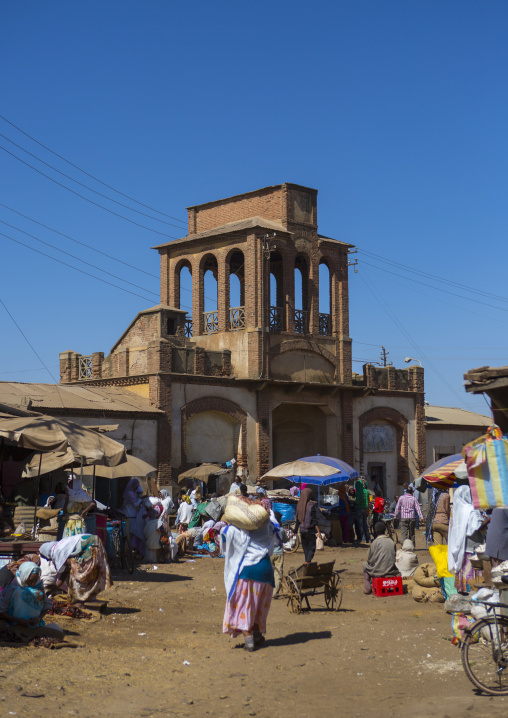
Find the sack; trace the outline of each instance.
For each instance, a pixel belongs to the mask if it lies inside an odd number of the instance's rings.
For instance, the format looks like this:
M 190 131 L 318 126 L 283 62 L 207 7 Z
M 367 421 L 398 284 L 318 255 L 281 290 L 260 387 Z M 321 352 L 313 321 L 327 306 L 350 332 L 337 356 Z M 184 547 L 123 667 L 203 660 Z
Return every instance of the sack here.
M 219 521 L 220 518 L 223 512 L 223 508 L 221 507 L 219 503 L 216 499 L 212 499 L 207 505 L 205 511 L 208 516 L 215 522 Z
M 317 536 L 316 541 L 316 550 L 324 550 L 324 534 L 320 534 Z
M 427 588 L 440 587 L 439 581 L 436 577 L 436 568 L 433 563 L 425 563 L 418 567 L 413 574 L 413 577 L 415 581 L 419 586 Z
M 466 445 L 462 451 L 465 456 L 474 509 L 486 509 L 506 506 L 508 502 L 508 439 L 504 438 L 501 431 L 497 425 L 493 425 L 488 428 L 488 433 L 478 439 Z
M 256 504 L 250 504 L 235 495 L 230 495 L 228 498 L 223 518 L 225 522 L 245 531 L 252 531 L 261 527 L 270 516 L 263 506 Z

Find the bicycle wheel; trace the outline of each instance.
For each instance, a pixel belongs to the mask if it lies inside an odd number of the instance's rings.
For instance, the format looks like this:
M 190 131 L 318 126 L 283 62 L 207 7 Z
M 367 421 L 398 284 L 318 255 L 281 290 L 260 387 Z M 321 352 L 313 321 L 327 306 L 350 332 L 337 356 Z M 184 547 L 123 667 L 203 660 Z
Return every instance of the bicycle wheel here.
M 116 528 L 112 530 L 112 538 L 115 555 L 114 560 L 115 564 L 118 562 L 121 568 L 122 566 L 123 568 L 122 557 L 121 534 L 120 529 Z
M 128 537 L 124 536 L 122 541 L 121 558 L 121 565 L 122 569 L 126 569 L 131 575 L 134 570 L 134 558 L 131 546 Z
M 477 621 L 471 625 L 467 633 L 462 646 L 462 663 L 467 676 L 475 686 L 490 695 L 508 695 L 508 617 L 502 616 L 498 617 L 488 616 Z
M 299 548 L 300 544 L 300 539 L 299 532 L 294 530 L 294 522 L 289 524 L 284 524 L 283 527 L 288 535 L 288 541 L 284 545 L 283 549 L 285 553 L 294 553 Z

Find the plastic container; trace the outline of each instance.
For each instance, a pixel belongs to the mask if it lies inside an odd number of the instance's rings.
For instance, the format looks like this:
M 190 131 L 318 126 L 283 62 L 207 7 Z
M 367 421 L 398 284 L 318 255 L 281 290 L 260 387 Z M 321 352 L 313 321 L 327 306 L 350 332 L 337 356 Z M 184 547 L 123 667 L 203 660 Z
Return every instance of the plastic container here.
M 399 576 L 394 576 L 392 577 L 382 577 L 372 578 L 373 595 L 380 597 L 384 597 L 398 595 L 403 595 L 403 589 L 402 578 Z

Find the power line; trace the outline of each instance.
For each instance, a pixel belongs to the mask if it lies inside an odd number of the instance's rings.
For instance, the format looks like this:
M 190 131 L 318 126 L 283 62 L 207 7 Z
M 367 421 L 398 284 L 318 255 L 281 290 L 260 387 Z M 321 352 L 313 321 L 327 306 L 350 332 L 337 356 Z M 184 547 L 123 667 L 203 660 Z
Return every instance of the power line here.
M 114 188 L 81 168 L 53 150 L 39 141 L 16 125 L 0 114 L 0 118 L 37 144 L 71 166 L 102 185 L 122 196 L 150 210 L 181 223 L 185 225 L 185 221 L 174 217 L 147 205 Z
M 405 271 L 414 273 L 431 279 L 432 281 L 444 283 L 464 290 L 469 293 L 473 293 L 493 299 L 497 301 L 508 303 L 508 298 L 478 289 L 469 285 L 464 285 L 449 279 L 446 279 L 409 266 L 398 262 L 394 260 L 387 259 L 374 253 L 359 248 L 359 252 L 376 260 L 402 269 Z
M 80 241 L 72 237 L 46 225 L 12 208 L 0 202 L 0 206 L 1 206 L 16 214 L 65 238 L 73 242 L 89 249 L 95 252 L 115 261 L 159 280 L 159 276 L 141 269 L 122 260 L 114 256 L 108 254 L 90 245 Z
M 0 302 L 3 306 L 5 310 L 25 340 L 28 345 L 31 349 L 42 365 L 56 384 L 57 384 L 57 381 L 35 349 L 28 339 L 23 331 L 12 315 L 2 299 L 0 297 Z
M 386 303 L 376 294 L 372 288 L 360 274 L 361 280 L 372 294 L 380 305 L 384 308 L 388 315 L 410 343 L 413 348 L 420 354 L 434 372 L 448 388 L 450 392 L 454 395 L 463 406 L 468 406 L 464 400 L 449 383 L 437 368 L 416 343 L 412 339 L 402 324 Z
M 1 223 L 24 234 L 29 237 L 47 246 L 89 266 L 114 278 L 154 295 L 154 296 L 158 296 L 158 294 L 141 286 L 127 280 L 84 260 L 83 260 L 76 256 L 21 229 L 2 220 L 0 220 Z
M 0 136 L 19 149 L 62 176 L 74 182 L 80 186 L 120 206 L 156 221 L 178 228 L 184 230 L 180 226 L 163 220 L 131 207 L 108 196 L 78 181 L 71 176 L 66 174 L 27 150 L 10 139 L 1 133 Z
M 34 248 L 1 232 L 0 235 L 26 248 L 50 259 L 85 275 L 93 278 L 108 285 L 130 294 L 141 298 L 149 302 L 154 301 L 149 298 L 134 292 L 103 279 L 56 258 L 48 254 Z
M 376 266 L 369 263 L 362 259 L 363 264 L 399 277 L 424 286 L 428 289 L 436 290 L 474 303 L 478 303 L 488 307 L 503 311 L 508 312 L 508 308 L 500 307 L 482 301 L 478 299 L 475 299 L 461 295 L 439 287 L 434 287 L 426 283 L 413 278 L 407 277 L 391 270 Z M 498 300 L 501 301 L 508 301 L 508 300 Z
M 23 164 L 29 167 L 39 174 L 45 177 L 54 183 L 75 195 L 115 216 L 119 217 L 132 224 L 164 237 L 171 239 L 177 239 L 177 237 L 164 233 L 141 224 L 118 213 L 90 199 L 61 183 L 22 159 L 11 152 L 0 144 L 0 149 L 2 150 Z

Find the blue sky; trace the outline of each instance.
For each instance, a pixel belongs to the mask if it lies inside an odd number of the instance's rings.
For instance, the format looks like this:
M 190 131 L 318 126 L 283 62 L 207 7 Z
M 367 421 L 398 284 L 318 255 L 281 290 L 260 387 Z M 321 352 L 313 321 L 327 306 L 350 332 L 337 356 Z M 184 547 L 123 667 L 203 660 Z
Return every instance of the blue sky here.
M 44 145 L 108 185 L 150 207 L 141 206 L 87 177 L 0 119 L 0 151 L 0 238 L 4 268 L 0 297 L 44 363 L 58 380 L 58 352 L 69 349 L 85 353 L 108 350 L 137 312 L 158 302 L 158 255 L 149 247 L 185 234 L 186 206 L 286 181 L 317 188 L 319 232 L 357 245 L 358 273 L 350 273 L 350 301 L 354 370 L 361 372 L 363 361 L 377 361 L 382 344 L 397 367 L 408 356 L 420 358 L 426 370 L 426 400 L 486 412 L 484 398 L 465 395 L 462 374 L 473 366 L 508 364 L 506 264 L 507 190 L 507 4 L 503 2 L 392 2 L 388 1 L 320 2 L 135 2 L 127 0 L 3 3 L 0 9 L 1 115 Z M 52 381 L 0 304 L 0 381 Z M 12 142 L 91 188 L 151 216 L 143 216 L 89 191 L 40 163 Z M 131 219 L 131 223 L 68 191 L 14 158 L 13 154 L 92 201 Z M 129 294 L 34 252 L 12 238 L 134 293 Z M 34 236 L 96 266 L 91 267 L 38 242 Z M 68 236 L 64 237 L 14 213 L 13 209 Z

